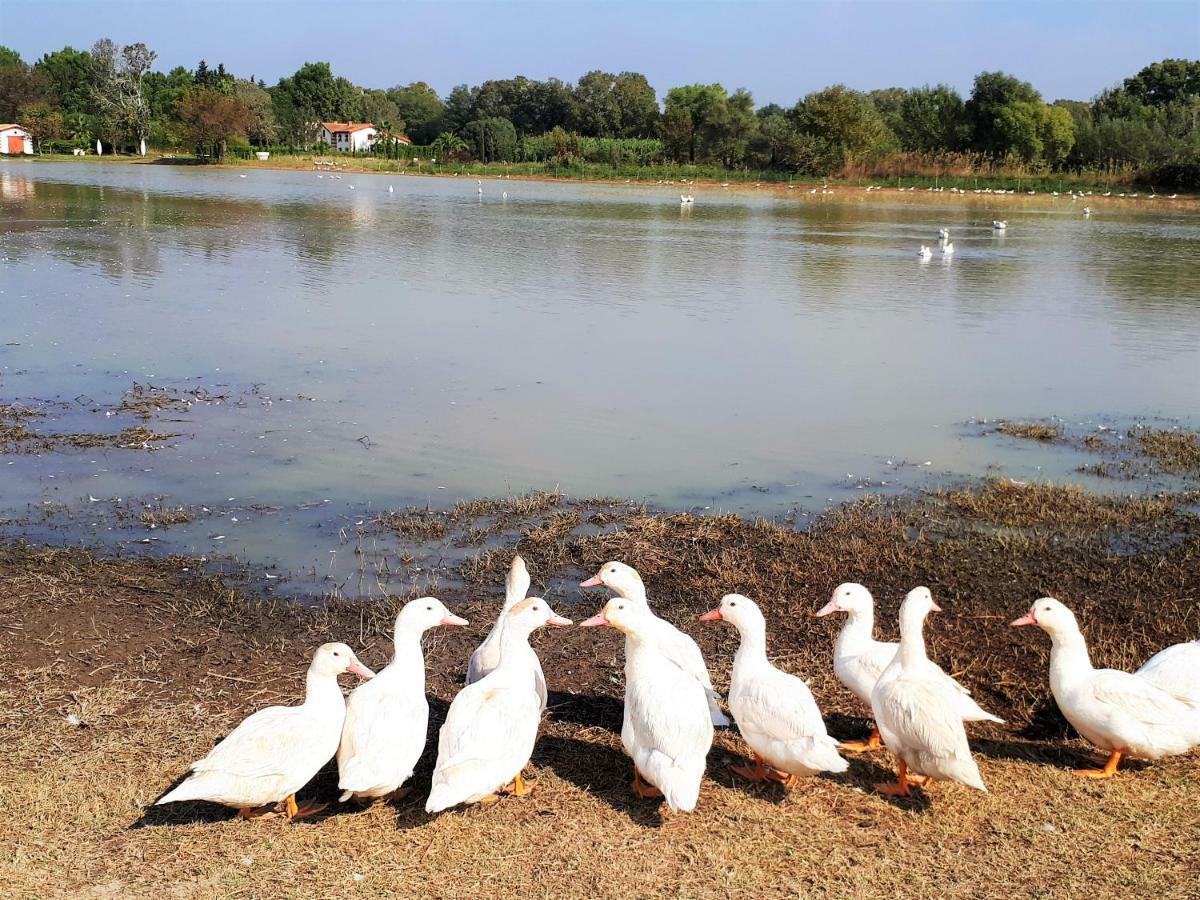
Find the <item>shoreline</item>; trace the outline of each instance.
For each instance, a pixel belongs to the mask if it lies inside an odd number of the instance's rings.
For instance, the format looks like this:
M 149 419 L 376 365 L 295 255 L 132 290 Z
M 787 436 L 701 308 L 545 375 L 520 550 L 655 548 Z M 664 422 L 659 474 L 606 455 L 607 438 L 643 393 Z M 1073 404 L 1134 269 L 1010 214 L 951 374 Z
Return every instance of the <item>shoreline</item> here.
M 363 157 L 349 157 L 338 172 L 395 177 L 458 178 L 662 189 L 669 193 L 700 190 L 737 194 L 770 195 L 777 199 L 818 201 L 855 200 L 930 201 L 953 204 L 969 201 L 1023 203 L 1051 200 L 1072 203 L 1072 189 L 1089 205 L 1093 203 L 1121 208 L 1200 210 L 1200 195 L 1172 191 L 1151 196 L 1143 185 L 1114 190 L 1106 197 L 1092 185 L 1089 195 L 1071 181 L 1064 191 L 1038 190 L 1034 193 L 966 188 L 956 191 L 915 186 L 901 190 L 880 180 L 844 181 L 806 178 L 794 181 L 720 181 L 708 178 L 651 180 L 632 177 L 583 175 L 579 177 L 474 170 L 467 164 L 461 173 L 414 171 L 362 165 Z M 238 170 L 251 169 L 278 171 L 317 172 L 312 160 L 337 161 L 337 156 L 296 156 L 264 161 L 253 159 L 202 163 L 160 156 L 81 157 L 36 155 L 18 158 L 40 163 L 68 162 L 98 164 L 169 166 L 194 169 Z M 942 181 L 1011 182 L 1018 176 L 987 178 L 970 176 L 962 178 L 946 177 Z M 929 182 L 934 176 L 912 175 L 902 178 Z
M 272 703 L 297 701 L 311 648 L 326 640 L 345 640 L 372 669 L 386 663 L 397 598 L 381 603 L 334 602 L 310 607 L 256 598 L 193 570 L 189 559 L 100 559 L 88 552 L 0 545 L 0 721 L 10 767 L 26 775 L 0 783 L 0 808 L 22 843 L 0 859 L 0 879 L 18 896 L 152 896 L 165 886 L 184 896 L 216 897 L 240 890 L 298 896 L 382 897 L 419 891 L 442 897 L 484 883 L 493 897 L 536 896 L 563 870 L 589 896 L 626 896 L 672 882 L 686 895 L 787 893 L 800 881 L 812 891 L 855 896 L 880 890 L 942 894 L 981 880 L 1018 895 L 1051 879 L 1066 891 L 1185 893 L 1200 859 L 1200 847 L 1184 836 L 1196 822 L 1188 798 L 1197 775 L 1197 753 L 1131 766 L 1101 787 L 1070 774 L 1093 750 L 1069 733 L 1048 696 L 1046 640 L 1005 626 L 1035 597 L 1052 591 L 1078 612 L 1097 664 L 1131 669 L 1164 645 L 1195 636 L 1200 623 L 1200 517 L 1180 499 L 1099 499 L 1071 489 L 990 482 L 976 488 L 900 499 L 870 498 L 830 510 L 806 531 L 721 515 L 635 513 L 616 530 L 577 542 L 535 527 L 481 555 L 478 583 L 438 594 L 471 624 L 425 641 L 431 713 L 429 741 L 407 799 L 367 808 L 339 806 L 304 824 L 241 822 L 224 808 L 201 803 L 149 805 L 247 713 Z M 469 655 L 499 608 L 503 572 L 515 548 L 528 560 L 535 588 L 556 571 L 586 571 L 608 558 L 623 558 L 642 569 L 656 610 L 698 639 L 719 690 L 726 691 L 736 639 L 728 629 L 695 621 L 727 589 L 759 599 L 769 620 L 769 648 L 778 665 L 808 680 L 832 733 L 841 740 L 862 736 L 867 712 L 832 676 L 832 642 L 841 623 L 810 616 L 840 580 L 859 579 L 876 593 L 880 634 L 893 638 L 897 603 L 909 586 L 927 583 L 946 610 L 929 624 L 930 653 L 1009 724 L 970 727 L 971 744 L 992 793 L 982 796 L 942 783 L 901 802 L 874 793 L 893 765 L 886 752 L 855 757 L 844 775 L 806 779 L 793 791 L 737 779 L 726 767 L 746 763 L 746 747 L 735 731 L 718 731 L 696 813 L 672 817 L 628 792 L 629 764 L 619 747 L 623 664 L 617 635 L 565 628 L 535 638 L 552 696 L 532 762 L 535 790 L 530 797 L 429 817 L 423 813 L 437 731 Z M 600 608 L 604 592 L 574 590 L 549 602 L 572 619 Z M 328 766 L 303 793 L 304 800 L 334 800 L 337 778 Z M 1163 851 L 1152 867 L 1128 839 L 1131 828 Z M 945 854 L 911 854 L 916 844 L 942 847 Z

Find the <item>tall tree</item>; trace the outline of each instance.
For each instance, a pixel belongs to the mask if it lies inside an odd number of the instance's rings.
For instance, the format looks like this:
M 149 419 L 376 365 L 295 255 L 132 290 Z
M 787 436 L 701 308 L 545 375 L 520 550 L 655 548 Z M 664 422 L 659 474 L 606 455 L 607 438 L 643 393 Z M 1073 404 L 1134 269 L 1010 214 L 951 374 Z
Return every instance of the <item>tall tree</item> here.
M 253 113 L 242 100 L 215 87 L 196 87 L 183 97 L 179 105 L 179 114 L 185 141 L 200 151 L 213 150 L 218 157 L 225 156 L 228 141 L 238 138 L 244 138 L 253 121 Z
M 907 150 L 928 151 L 958 151 L 966 148 L 969 130 L 963 99 L 952 87 L 940 84 L 934 87 L 926 86 L 908 91 L 900 104 L 898 121 L 894 129 L 902 147 Z
M 94 77 L 93 90 L 102 125 L 110 140 L 116 143 L 122 141 L 135 142 L 148 136 L 150 124 L 150 110 L 143 91 L 143 79 L 157 55 L 143 43 L 120 46 L 108 39 L 102 39 L 95 44 L 91 53 Z
M 840 84 L 806 95 L 793 110 L 793 117 L 799 132 L 824 139 L 834 154 L 845 160 L 867 157 L 894 149 L 895 138 L 876 107 L 867 95 Z
M 464 83 L 453 88 L 445 101 L 443 117 L 443 127 L 447 130 L 459 133 L 464 125 L 476 118 L 476 95 L 479 89 L 471 89 Z
M 52 98 L 52 86 L 48 78 L 42 73 L 27 65 L 16 52 L 6 47 L 0 47 L 0 118 L 7 122 L 17 121 L 19 110 L 25 107 L 46 102 Z
M 580 77 L 574 89 L 574 115 L 572 125 L 579 133 L 588 136 L 610 137 L 619 135 L 622 129 L 621 110 L 615 94 L 616 76 L 599 70 L 594 70 Z
M 245 108 L 249 114 L 246 124 L 245 135 L 250 142 L 259 146 L 266 146 L 277 140 L 277 128 L 272 100 L 268 91 L 251 80 L 238 80 L 235 85 L 233 95 Z
M 1032 110 L 1042 104 L 1042 98 L 1032 85 L 1002 72 L 985 72 L 976 76 L 971 96 L 965 105 L 965 114 L 971 129 L 971 145 L 978 150 L 1000 157 L 1012 151 L 1025 156 L 1032 128 L 1035 133 L 1036 114 Z
M 643 74 L 634 72 L 621 72 L 616 77 L 612 91 L 618 107 L 621 126 L 620 137 L 630 137 L 647 138 L 655 135 L 660 114 L 656 93 Z
M 90 54 L 86 51 L 80 51 L 68 46 L 60 50 L 47 53 L 35 64 L 35 69 L 44 75 L 50 82 L 54 96 L 65 113 L 90 113 L 93 109 L 93 99 L 91 91 L 92 63 Z
M 424 82 L 415 82 L 404 87 L 396 86 L 387 91 L 388 98 L 396 105 L 399 117 L 403 121 L 406 134 L 414 143 L 422 145 L 430 144 L 442 130 L 444 111 L 442 102 L 435 91 Z

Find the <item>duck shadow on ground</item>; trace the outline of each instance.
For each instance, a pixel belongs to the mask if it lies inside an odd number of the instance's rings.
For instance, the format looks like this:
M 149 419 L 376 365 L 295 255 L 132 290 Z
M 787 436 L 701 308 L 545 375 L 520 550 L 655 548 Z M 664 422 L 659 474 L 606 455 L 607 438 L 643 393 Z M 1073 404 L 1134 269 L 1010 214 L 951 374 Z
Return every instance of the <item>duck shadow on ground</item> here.
M 556 721 L 570 724 L 585 728 L 602 728 L 618 734 L 622 725 L 624 706 L 623 699 L 607 695 L 558 692 L 549 692 L 547 706 L 549 715 Z
M 544 735 L 539 740 L 534 752 L 533 763 L 552 769 L 555 774 L 589 794 L 603 801 L 638 825 L 645 827 L 661 827 L 663 820 L 661 800 L 637 798 L 631 791 L 633 768 L 631 760 L 620 751 L 605 745 L 564 736 Z

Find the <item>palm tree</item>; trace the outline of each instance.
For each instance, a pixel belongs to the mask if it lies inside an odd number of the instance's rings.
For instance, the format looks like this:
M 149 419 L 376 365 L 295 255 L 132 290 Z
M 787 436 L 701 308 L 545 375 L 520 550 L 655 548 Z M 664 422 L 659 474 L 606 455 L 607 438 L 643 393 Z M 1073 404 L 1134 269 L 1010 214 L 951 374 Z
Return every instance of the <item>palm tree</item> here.
M 435 160 L 442 161 L 459 155 L 467 151 L 469 147 L 465 140 L 452 132 L 443 132 L 432 142 L 431 149 Z

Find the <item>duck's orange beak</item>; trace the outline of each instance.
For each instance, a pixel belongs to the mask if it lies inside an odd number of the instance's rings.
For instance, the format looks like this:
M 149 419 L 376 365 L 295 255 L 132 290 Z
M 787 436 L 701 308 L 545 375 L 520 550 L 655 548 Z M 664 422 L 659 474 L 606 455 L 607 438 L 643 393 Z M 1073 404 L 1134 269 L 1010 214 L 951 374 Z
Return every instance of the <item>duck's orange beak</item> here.
M 719 608 L 710 611 L 698 617 L 700 621 L 719 621 L 723 619 L 723 616 Z
M 348 671 L 365 680 L 375 677 L 375 673 L 355 658 L 348 667 Z
M 838 611 L 841 609 L 837 603 L 836 599 L 831 599 L 827 604 L 818 611 L 814 613 L 814 617 L 823 617 Z
M 580 587 L 586 588 L 600 586 L 603 584 L 602 580 L 598 574 L 589 579 L 580 583 Z
M 592 627 L 608 625 L 610 624 L 603 611 L 590 618 L 579 623 L 579 627 Z
M 1018 627 L 1038 624 L 1034 612 L 1031 610 L 1030 612 L 1014 620 L 1010 624 L 1011 627 Z
M 449 614 L 441 620 L 440 624 L 444 626 L 465 626 L 469 624 L 468 620 L 455 615 Z
M 556 614 L 554 614 L 548 619 L 546 625 L 554 627 L 566 627 L 573 624 L 572 620 Z

